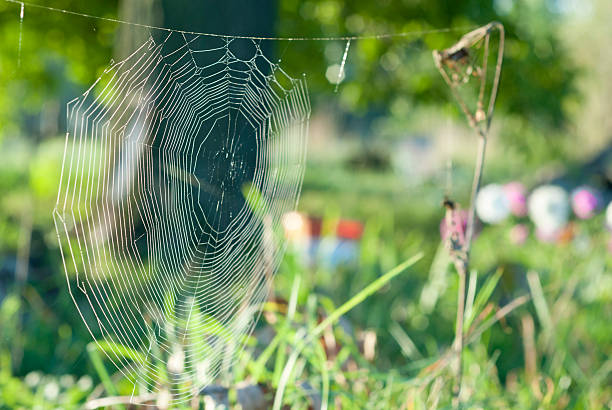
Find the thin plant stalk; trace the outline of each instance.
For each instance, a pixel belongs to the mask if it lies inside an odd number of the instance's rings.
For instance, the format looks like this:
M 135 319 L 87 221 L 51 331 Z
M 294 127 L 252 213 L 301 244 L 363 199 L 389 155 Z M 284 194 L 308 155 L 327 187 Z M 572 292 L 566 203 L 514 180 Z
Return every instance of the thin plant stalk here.
M 474 232 L 475 220 L 475 202 L 480 188 L 484 166 L 487 141 L 500 79 L 504 45 L 504 30 L 503 25 L 497 22 L 492 22 L 463 36 L 458 43 L 446 50 L 433 52 L 434 61 L 441 75 L 449 87 L 467 119 L 469 124 L 478 134 L 478 147 L 474 175 L 471 192 L 465 236 L 463 245 L 458 249 L 451 247 L 452 257 L 458 276 L 457 319 L 456 317 L 455 338 L 453 343 L 454 363 L 453 369 L 455 373 L 452 391 L 453 395 L 452 401 L 453 407 L 458 407 L 461 393 L 463 370 L 463 362 L 465 307 L 465 292 L 472 240 Z M 463 58 L 468 49 L 484 38 L 484 55 L 477 107 L 474 112 L 470 111 L 467 105 L 457 90 L 458 82 L 450 77 L 443 66 L 450 61 L 456 61 Z M 500 36 L 496 67 L 486 114 L 483 105 L 490 40 L 490 34 L 494 28 L 498 30 Z M 452 212 L 447 212 L 447 224 L 452 216 Z
M 456 320 L 455 337 L 453 345 L 454 357 L 455 359 L 453 368 L 455 371 L 455 376 L 452 390 L 453 396 L 453 405 L 457 407 L 461 390 L 461 386 L 463 370 L 463 363 L 462 356 L 464 344 L 464 332 L 463 332 L 465 308 L 466 265 L 460 261 L 455 264 L 458 275 L 457 315 Z
M 478 151 L 469 208 L 463 257 L 455 259 L 455 265 L 458 275 L 458 285 L 457 312 L 454 345 L 455 357 L 455 367 L 456 375 L 453 386 L 453 403 L 457 408 L 461 391 L 463 368 L 463 362 L 462 358 L 463 354 L 464 336 L 465 297 L 466 279 L 468 271 L 469 257 L 473 235 L 475 222 L 475 200 L 478 194 L 481 183 L 485 157 L 487 141 L 487 134 L 480 134 L 479 139 Z

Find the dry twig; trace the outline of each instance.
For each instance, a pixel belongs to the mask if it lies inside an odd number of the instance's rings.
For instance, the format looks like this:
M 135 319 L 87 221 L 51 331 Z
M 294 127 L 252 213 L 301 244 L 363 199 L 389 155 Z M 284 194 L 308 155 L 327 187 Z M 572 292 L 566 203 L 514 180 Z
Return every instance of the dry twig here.
M 449 87 L 472 128 L 476 131 L 479 137 L 478 149 L 464 241 L 458 244 L 456 239 L 449 235 L 451 255 L 459 278 L 456 327 L 453 348 L 455 355 L 455 381 L 453 387 L 453 405 L 457 408 L 461 391 L 462 370 L 462 358 L 464 339 L 465 284 L 469 263 L 469 256 L 474 229 L 475 217 L 475 201 L 480 187 L 484 164 L 487 140 L 491 122 L 500 79 L 504 45 L 504 29 L 502 23 L 494 22 L 465 34 L 455 45 L 445 50 L 433 52 L 434 61 L 441 75 Z M 485 112 L 484 105 L 484 99 L 487 80 L 487 68 L 490 45 L 490 36 L 495 29 L 499 32 L 499 44 L 496 64 L 488 104 Z M 460 85 L 468 82 L 471 77 L 476 77 L 480 79 L 477 104 L 475 110 L 470 110 L 464 99 L 458 91 Z M 484 43 L 483 61 L 481 66 L 475 65 L 471 58 L 471 49 L 482 42 Z M 454 205 L 452 201 L 446 199 L 447 212 L 446 216 L 447 224 L 456 219 L 453 215 Z

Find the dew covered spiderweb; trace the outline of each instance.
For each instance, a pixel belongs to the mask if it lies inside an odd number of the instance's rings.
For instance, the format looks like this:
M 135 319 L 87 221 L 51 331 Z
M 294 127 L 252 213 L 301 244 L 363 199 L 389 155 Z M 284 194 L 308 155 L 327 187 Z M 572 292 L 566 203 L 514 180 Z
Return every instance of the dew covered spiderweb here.
M 282 215 L 296 208 L 304 172 L 306 141 L 310 106 L 304 79 L 293 79 L 265 56 L 257 40 L 190 35 L 174 32 L 159 38 L 151 38 L 124 60 L 110 65 L 88 91 L 68 104 L 68 127 L 60 186 L 54 215 L 71 297 L 98 347 L 134 387 L 134 391 L 158 393 L 166 385 L 174 403 L 188 400 L 230 366 L 255 323 L 284 249 L 281 227 Z

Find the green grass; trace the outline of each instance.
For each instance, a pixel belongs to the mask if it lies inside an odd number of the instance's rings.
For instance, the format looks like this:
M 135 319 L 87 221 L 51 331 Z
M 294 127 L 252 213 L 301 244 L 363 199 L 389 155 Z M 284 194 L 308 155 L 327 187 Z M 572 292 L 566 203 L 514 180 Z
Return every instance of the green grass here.
M 369 221 L 364 246 L 377 248 L 376 256 L 370 255 L 371 249 L 363 247 L 359 266 L 340 268 L 334 271 L 305 268 L 294 253 L 288 253 L 277 277 L 275 302 L 265 304 L 263 317 L 225 384 L 235 386 L 242 382 L 265 386 L 267 401 L 276 407 L 309 408 L 314 399 L 331 408 L 423 408 L 450 406 L 450 388 L 452 384 L 449 349 L 452 342 L 456 277 L 442 251 L 412 257 L 383 273 L 386 263 L 380 252 L 396 255 L 385 259 L 404 258 L 398 242 L 386 243 L 385 237 L 397 237 L 389 228 L 373 229 L 377 221 Z M 612 399 L 611 377 L 612 336 L 610 332 L 612 285 L 609 256 L 604 252 L 582 254 L 573 245 L 553 245 L 528 242 L 527 247 L 518 247 L 503 240 L 510 226 L 486 227 L 475 243 L 474 269 L 468 282 L 467 346 L 465 353 L 464 406 L 485 408 L 605 408 Z M 68 407 L 83 404 L 93 390 L 81 391 L 76 386 L 61 387 L 59 374 L 45 376 L 35 385 L 11 374 L 6 340 L 0 381 L 1 401 L 3 407 L 27 407 L 35 405 Z M 130 395 L 131 384 L 122 379 L 95 344 L 90 343 L 87 348 L 89 362 L 85 369 L 100 385 L 92 386 L 95 397 Z M 363 340 L 368 332 L 376 335 L 375 357 L 365 358 Z M 18 310 L 6 298 L 1 310 L 4 328 Z M 438 294 L 433 305 L 422 294 L 425 288 L 435 289 Z M 55 398 L 45 394 L 48 384 L 60 385 L 60 392 Z M 526 355 L 534 355 L 536 367 L 526 372 Z M 531 334 L 524 324 L 530 319 L 535 325 Z M 126 357 L 136 358 L 139 353 L 125 350 Z M 528 338 L 533 351 L 525 351 Z M 273 336 L 269 341 L 262 336 L 267 332 Z M 347 286 L 352 290 L 349 298 L 345 295 Z
M 335 267 L 309 266 L 289 249 L 274 280 L 273 298 L 263 306 L 264 313 L 231 372 L 223 374 L 217 382 L 230 388 L 230 396 L 235 403 L 239 385 L 260 385 L 270 407 L 305 409 L 316 403 L 342 409 L 443 408 L 451 405 L 450 347 L 454 337 L 457 279 L 439 239 L 438 224 L 443 212 L 436 199 L 441 193 L 434 183 L 420 187 L 416 196 L 392 183 L 376 183 L 391 176 L 367 174 L 365 192 L 340 193 L 327 186 L 348 177 L 345 172 L 335 176 L 329 171 L 329 185 L 305 187 L 303 208 L 325 217 L 324 226 L 331 226 L 339 216 L 360 219 L 366 224 L 355 264 Z M 524 246 L 513 245 L 508 238 L 513 224 L 526 221 L 511 220 L 501 225 L 484 227 L 474 244 L 467 294 L 464 406 L 468 408 L 604 408 L 612 406 L 612 259 L 605 246 L 610 234 L 603 229 L 603 216 L 575 223 L 578 240 L 562 244 L 540 243 L 532 235 Z M 27 286 L 10 288 L 0 307 L 0 408 L 78 408 L 91 399 L 132 395 L 133 385 L 111 365 L 104 352 L 110 346 L 93 344 L 65 293 L 65 282 L 50 221 L 43 218 L 34 220 L 33 249 L 47 246 L 50 251 L 39 261 L 34 262 Z M 114 346 L 128 361 L 141 361 L 145 353 Z M 20 235 L 11 231 L 14 221 L 8 217 L 0 220 L 7 241 Z M 359 173 L 344 183 L 358 187 Z M 143 394 L 149 386 L 141 386 L 135 394 Z M 166 308 L 171 312 L 173 300 L 167 299 Z M 164 375 L 158 383 L 171 383 Z

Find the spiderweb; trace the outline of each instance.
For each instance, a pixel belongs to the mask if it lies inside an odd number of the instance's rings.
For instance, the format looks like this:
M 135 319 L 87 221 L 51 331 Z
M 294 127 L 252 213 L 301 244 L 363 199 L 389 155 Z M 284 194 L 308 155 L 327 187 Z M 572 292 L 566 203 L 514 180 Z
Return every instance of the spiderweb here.
M 305 148 L 310 108 L 304 79 L 293 79 L 265 56 L 257 40 L 173 34 L 157 39 L 152 37 L 125 60 L 112 64 L 87 92 L 68 104 L 68 123 L 61 181 L 54 215 L 70 294 L 87 328 L 109 360 L 135 385 L 133 391 L 158 393 L 166 385 L 174 403 L 187 401 L 229 367 L 252 329 L 284 249 L 280 224 L 283 214 L 296 208 L 304 172 Z

